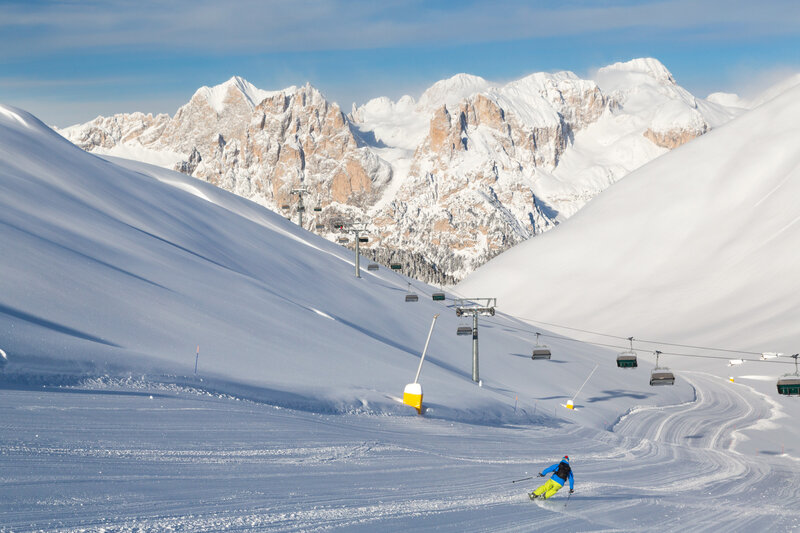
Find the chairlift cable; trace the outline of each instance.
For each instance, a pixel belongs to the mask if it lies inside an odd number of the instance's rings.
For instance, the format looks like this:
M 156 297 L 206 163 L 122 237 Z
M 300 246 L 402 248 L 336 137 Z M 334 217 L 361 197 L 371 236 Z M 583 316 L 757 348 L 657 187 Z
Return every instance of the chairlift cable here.
M 595 346 L 619 349 L 629 349 L 629 346 L 624 346 L 583 340 L 557 335 L 542 333 L 528 329 L 506 324 L 501 324 L 497 322 L 486 319 L 485 322 L 496 326 L 505 327 L 527 333 L 534 334 L 539 333 L 543 337 L 547 337 L 564 341 L 581 343 Z M 729 360 L 730 358 L 726 356 L 721 356 L 671 352 L 661 351 L 661 355 L 667 355 L 685 357 L 691 357 L 713 359 Z M 794 362 L 785 361 L 754 359 L 741 359 L 744 361 L 767 363 L 794 364 Z M 623 339 L 628 340 L 628 336 Z M 502 318 L 504 315 L 498 315 Z M 637 338 L 633 340 L 640 341 Z M 751 352 L 755 354 L 760 352 Z
M 557 327 L 562 329 L 566 329 L 601 336 L 619 339 L 622 340 L 627 340 L 628 337 L 614 335 L 602 333 L 566 326 L 556 324 L 527 318 L 523 317 L 514 317 L 523 321 L 533 322 L 539 324 Z
M 759 355 L 763 352 L 758 352 L 739 350 L 720 348 L 716 348 L 692 345 L 673 343 L 658 341 L 647 340 L 636 338 L 637 342 L 640 342 L 650 344 L 657 344 L 666 346 L 685 347 L 683 348 L 698 349 L 712 351 L 753 355 Z
M 632 347 L 576 339 L 560 335 L 541 333 L 530 329 L 509 324 L 502 324 L 489 319 L 485 319 L 486 323 L 519 331 L 532 334 L 539 334 L 543 337 L 548 337 L 556 339 L 587 344 L 602 347 L 628 350 Z M 675 343 L 654 340 L 642 339 L 635 337 L 635 342 L 654 345 L 678 347 L 691 349 L 760 356 L 762 352 L 741 350 Z M 631 340 L 631 336 L 620 336 L 548 322 L 504 313 L 496 316 L 507 319 L 514 319 L 574 331 L 621 340 Z M 683 357 L 729 360 L 729 357 L 709 355 L 661 351 L 662 354 Z M 794 362 L 759 359 L 743 359 L 743 361 L 766 363 L 795 364 Z M 413 286 L 420 293 L 430 296 L 428 292 L 408 281 L 409 286 Z M 451 289 L 450 293 L 456 296 L 461 296 L 458 292 Z M 395 273 L 400 277 L 400 273 Z
M 761 355 L 762 352 L 759 352 L 702 346 L 666 342 L 662 341 L 642 339 L 636 337 L 635 340 L 640 343 L 679 347 L 693 349 L 751 355 Z M 507 315 L 519 320 L 561 328 L 590 334 L 623 340 L 628 340 L 629 337 L 614 335 L 588 330 L 552 323 L 546 322 L 524 317 L 519 317 L 512 315 Z

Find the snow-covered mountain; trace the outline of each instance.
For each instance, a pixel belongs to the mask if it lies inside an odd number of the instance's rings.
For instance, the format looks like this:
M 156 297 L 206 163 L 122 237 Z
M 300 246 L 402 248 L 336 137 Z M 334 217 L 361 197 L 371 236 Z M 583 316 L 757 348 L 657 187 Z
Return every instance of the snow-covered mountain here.
M 610 188 L 558 229 L 506 252 L 479 269 L 456 288 L 469 293 L 497 295 L 507 312 L 537 320 L 618 335 L 665 339 L 756 351 L 797 352 L 800 338 L 797 272 L 800 268 L 800 209 L 796 200 L 800 191 L 800 87 L 796 86 L 707 135 L 644 166 Z
M 216 87 L 202 87 L 172 118 L 166 115 L 122 114 L 63 129 L 60 133 L 85 150 L 141 160 L 190 174 L 297 219 L 292 188 L 308 188 L 305 205 L 317 209 L 304 218 L 304 227 L 335 239 L 329 221 L 341 217 L 368 221 L 371 235 L 366 251 L 382 261 L 401 260 L 419 277 L 440 282 L 461 278 L 498 253 L 567 219 L 597 194 L 635 168 L 729 120 L 743 111 L 739 105 L 727 105 L 725 99 L 701 100 L 677 85 L 669 71 L 655 59 L 639 59 L 602 68 L 592 80 L 581 79 L 571 72 L 537 73 L 501 86 L 465 73 L 435 83 L 416 101 L 408 95 L 395 102 L 383 97 L 354 108 L 348 116 L 310 85 L 269 92 L 259 90 L 238 76 Z

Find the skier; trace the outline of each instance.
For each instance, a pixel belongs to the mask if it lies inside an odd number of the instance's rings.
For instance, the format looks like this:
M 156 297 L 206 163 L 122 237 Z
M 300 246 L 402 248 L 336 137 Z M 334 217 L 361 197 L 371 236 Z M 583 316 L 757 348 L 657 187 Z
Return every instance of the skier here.
M 554 495 L 565 483 L 568 478 L 570 486 L 570 495 L 574 492 L 574 483 L 572 470 L 569 464 L 569 458 L 566 454 L 561 461 L 543 470 L 538 476 L 542 477 L 551 472 L 555 472 L 549 480 L 528 495 L 533 500 L 537 498 L 547 499 Z

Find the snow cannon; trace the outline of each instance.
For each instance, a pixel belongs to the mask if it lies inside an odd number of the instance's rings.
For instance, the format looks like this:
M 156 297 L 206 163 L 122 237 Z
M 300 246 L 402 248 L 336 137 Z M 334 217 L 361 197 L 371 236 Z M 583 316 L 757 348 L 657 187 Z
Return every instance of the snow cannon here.
M 403 403 L 413 407 L 416 409 L 418 414 L 421 414 L 422 408 L 422 402 L 423 394 L 421 384 L 417 383 L 410 383 L 404 388 L 403 399 Z
M 2 369 L 8 362 L 8 358 L 5 352 L 1 349 L 0 350 L 0 369 Z
M 566 408 L 574 410 L 574 404 L 573 400 L 568 400 L 566 404 Z
M 419 383 L 419 379 L 422 367 L 434 327 L 439 314 L 434 314 L 429 332 L 422 353 L 414 382 L 407 385 L 405 387 L 403 395 L 403 403 L 411 406 L 416 409 L 418 414 L 422 414 L 422 400 L 423 396 L 421 384 Z

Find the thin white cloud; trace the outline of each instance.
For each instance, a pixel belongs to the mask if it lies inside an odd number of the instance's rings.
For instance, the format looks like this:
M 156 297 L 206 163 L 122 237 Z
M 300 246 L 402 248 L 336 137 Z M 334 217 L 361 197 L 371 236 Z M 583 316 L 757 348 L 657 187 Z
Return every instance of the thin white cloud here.
M 13 77 L 6 77 L 0 76 L 0 89 L 56 89 L 61 88 L 84 87 L 112 86 L 120 84 L 128 84 L 141 81 L 139 77 L 124 76 L 114 77 L 65 78 L 50 79 L 44 78 Z
M 0 48 L 0 58 L 40 54 L 65 49 L 89 49 L 101 46 L 152 49 L 168 47 L 212 53 L 239 52 L 263 53 L 268 52 L 334 50 L 416 45 L 476 43 L 542 37 L 555 37 L 643 28 L 681 33 L 681 38 L 739 39 L 778 34 L 797 34 L 800 30 L 800 3 L 795 0 L 777 0 L 759 3 L 741 0 L 666 0 L 655 2 L 617 2 L 598 7 L 596 2 L 573 2 L 566 4 L 509 0 L 454 4 L 445 10 L 433 2 L 414 1 L 330 0 L 299 0 L 288 2 L 273 0 L 242 0 L 223 2 L 217 0 L 137 1 L 112 0 L 107 2 L 57 2 L 41 4 L 16 3 L 0 5 L 0 34 L 9 35 Z

